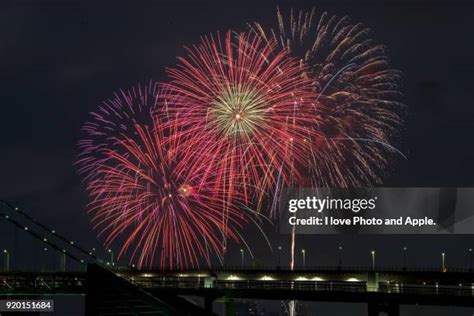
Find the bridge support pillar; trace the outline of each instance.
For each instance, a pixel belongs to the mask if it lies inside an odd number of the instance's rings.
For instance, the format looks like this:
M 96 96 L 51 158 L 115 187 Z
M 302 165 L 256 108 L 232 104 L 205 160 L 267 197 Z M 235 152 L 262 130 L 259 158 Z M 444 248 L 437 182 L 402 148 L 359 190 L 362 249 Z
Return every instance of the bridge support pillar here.
M 208 315 L 212 316 L 213 314 L 213 307 L 214 297 L 208 296 L 206 296 L 204 300 L 204 304 L 205 314 Z
M 236 311 L 235 304 L 233 299 L 227 299 L 225 303 L 225 315 L 228 316 L 234 316 L 236 315 Z
M 399 304 L 392 302 L 369 302 L 368 307 L 368 316 L 399 316 Z

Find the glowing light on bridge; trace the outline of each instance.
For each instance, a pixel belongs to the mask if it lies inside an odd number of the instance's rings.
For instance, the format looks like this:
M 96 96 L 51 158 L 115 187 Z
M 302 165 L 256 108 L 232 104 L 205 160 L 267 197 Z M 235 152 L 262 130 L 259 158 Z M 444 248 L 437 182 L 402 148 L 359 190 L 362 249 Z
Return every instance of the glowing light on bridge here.
M 150 278 L 156 276 L 153 274 L 145 273 L 141 275 L 146 278 Z
M 258 279 L 261 281 L 272 281 L 277 280 L 273 277 L 268 275 L 265 275 L 261 277 Z
M 309 281 L 311 280 L 306 277 L 304 276 L 299 276 L 294 280 L 297 281 Z

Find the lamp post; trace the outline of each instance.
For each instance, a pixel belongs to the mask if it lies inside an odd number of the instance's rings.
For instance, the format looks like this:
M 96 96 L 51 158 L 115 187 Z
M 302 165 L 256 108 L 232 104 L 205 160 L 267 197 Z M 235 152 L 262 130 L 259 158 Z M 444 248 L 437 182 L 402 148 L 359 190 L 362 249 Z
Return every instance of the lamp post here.
M 47 264 L 48 253 L 48 249 L 49 248 L 45 247 L 43 249 L 43 256 L 42 256 L 43 258 L 41 266 L 42 266 L 41 270 L 44 271 L 46 270 Z
M 7 249 L 4 249 L 5 261 L 4 267 L 6 272 L 9 272 L 10 268 L 10 258 L 9 253 Z
M 65 272 L 66 270 L 66 251 L 64 248 L 62 251 L 61 260 L 62 258 L 61 263 L 61 268 L 62 272 Z
M 226 250 L 227 250 L 226 246 L 223 247 L 222 260 L 222 266 L 225 266 L 225 260 Z
M 372 270 L 375 270 L 375 254 L 376 254 L 375 250 L 373 250 L 371 251 L 372 263 Z
M 108 249 L 109 254 L 110 252 L 110 257 L 111 265 L 114 266 L 114 254 L 112 250 L 113 249 Z
M 342 253 L 343 247 L 341 246 L 338 247 L 339 251 L 339 267 L 342 267 Z
M 446 254 L 444 252 L 441 254 L 442 262 L 442 272 L 445 272 L 446 270 L 445 262 L 445 258 Z
M 402 259 L 403 257 L 402 261 L 403 267 L 402 265 L 403 270 L 406 270 L 406 256 L 407 248 L 405 245 L 403 248 L 403 255 Z
M 474 249 L 470 248 L 468 249 L 469 253 L 469 271 L 472 271 L 473 269 L 473 254 L 472 250 Z
M 301 250 L 303 262 L 303 268 L 306 268 L 306 265 L 305 258 L 306 253 L 305 249 L 303 249 Z
M 281 263 L 281 253 L 282 247 L 280 246 L 278 246 L 278 267 L 280 267 Z
M 241 268 L 243 271 L 244 263 L 244 250 L 242 249 L 240 249 L 241 255 Z

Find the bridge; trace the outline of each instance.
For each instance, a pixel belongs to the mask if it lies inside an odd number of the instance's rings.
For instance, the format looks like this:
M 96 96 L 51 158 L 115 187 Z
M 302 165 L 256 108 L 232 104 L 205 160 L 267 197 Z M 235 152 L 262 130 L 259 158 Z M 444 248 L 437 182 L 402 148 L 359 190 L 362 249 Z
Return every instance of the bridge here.
M 167 293 L 184 294 L 205 297 L 208 311 L 213 300 L 229 302 L 237 298 L 253 298 L 258 299 L 339 302 L 364 302 L 368 304 L 370 316 L 384 312 L 388 315 L 398 315 L 401 304 L 474 306 L 474 274 L 467 271 L 445 272 L 424 270 L 399 270 L 355 268 L 314 268 L 301 270 L 275 269 L 221 269 L 212 270 L 168 272 L 146 271 L 125 271 L 117 274 L 130 282 L 155 294 Z
M 225 303 L 227 315 L 234 315 L 233 300 L 245 298 L 272 300 L 286 300 L 367 303 L 369 316 L 387 315 L 392 316 L 399 315 L 399 306 L 408 304 L 474 307 L 474 275 L 471 269 L 448 270 L 420 269 L 391 269 L 355 267 L 309 267 L 297 270 L 281 267 L 255 268 L 233 267 L 217 267 L 208 269 L 179 271 L 155 270 L 137 270 L 132 267 L 115 266 L 113 262 L 99 259 L 91 252 L 57 233 L 8 203 L 8 208 L 34 226 L 26 226 L 1 210 L 0 215 L 4 219 L 54 250 L 62 257 L 75 261 L 81 268 L 75 272 L 58 271 L 42 272 L 8 271 L 0 272 L 0 298 L 16 296 L 35 297 L 66 294 L 82 295 L 86 297 L 86 311 L 88 315 L 177 315 L 213 315 L 213 302 Z M 202 304 L 191 301 L 190 297 L 201 297 Z M 50 239 L 46 234 L 53 235 Z
M 212 303 L 216 301 L 225 302 L 228 311 L 232 311 L 233 299 L 245 298 L 276 300 L 287 300 L 368 303 L 368 316 L 379 315 L 383 312 L 390 316 L 399 314 L 399 306 L 409 304 L 455 306 L 474 306 L 474 274 L 469 272 L 411 271 L 387 270 L 314 268 L 302 270 L 246 269 L 221 269 L 178 271 L 140 271 L 129 269 L 111 270 L 91 264 L 86 272 L 49 273 L 39 272 L 6 272 L 0 274 L 0 295 L 12 295 L 16 293 L 25 293 L 38 296 L 48 294 L 71 293 L 88 295 L 95 300 L 103 296 L 97 293 L 112 293 L 118 290 L 135 292 L 134 299 L 130 304 L 138 300 L 136 296 L 146 296 L 142 301 L 152 301 L 151 306 L 157 305 L 169 311 L 178 312 L 166 303 L 173 299 L 178 301 L 178 296 L 193 296 L 202 297 L 204 301 L 204 308 L 194 307 L 183 299 L 179 299 L 181 306 L 187 305 L 186 310 L 194 310 L 193 315 L 212 315 Z M 92 310 L 98 306 L 110 306 L 111 302 L 104 304 L 103 297 L 100 302 L 95 301 L 88 309 Z M 128 295 L 116 293 L 112 296 Z M 142 307 L 147 305 L 141 301 Z

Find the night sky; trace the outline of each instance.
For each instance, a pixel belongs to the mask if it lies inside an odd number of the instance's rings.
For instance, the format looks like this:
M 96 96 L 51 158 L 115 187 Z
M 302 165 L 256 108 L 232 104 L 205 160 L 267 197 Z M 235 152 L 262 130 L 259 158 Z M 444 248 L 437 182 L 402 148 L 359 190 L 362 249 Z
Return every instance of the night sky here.
M 469 1 L 290 1 L 286 2 L 240 1 L 201 2 L 197 1 L 130 1 L 126 4 L 110 1 L 100 3 L 77 1 L 4 1 L 0 6 L 0 96 L 1 100 L 0 141 L 0 198 L 15 202 L 39 220 L 88 248 L 100 247 L 85 211 L 87 198 L 74 164 L 77 153 L 76 141 L 81 137 L 81 126 L 88 118 L 88 114 L 115 91 L 152 79 L 165 80 L 164 68 L 175 64 L 176 56 L 183 54 L 183 46 L 197 42 L 199 36 L 228 29 L 245 30 L 247 22 L 257 21 L 274 24 L 276 6 L 308 9 L 315 5 L 319 14 L 325 10 L 338 15 L 348 15 L 372 28 L 374 39 L 388 46 L 393 65 L 404 73 L 403 90 L 407 107 L 407 119 L 401 143 L 397 144 L 409 158 L 394 163 L 384 182 L 384 186 L 474 186 L 474 148 L 471 143 L 474 132 L 474 112 L 472 80 L 474 72 L 472 31 L 474 27 L 474 4 Z M 337 263 L 337 246 L 344 246 L 344 265 L 370 265 L 369 250 L 377 249 L 377 264 L 384 266 L 401 266 L 401 247 L 408 246 L 408 264 L 415 266 L 440 266 L 440 252 L 447 252 L 447 266 L 467 267 L 468 263 L 467 248 L 474 247 L 474 238 L 470 236 L 333 236 L 299 236 L 298 247 L 308 249 L 307 263 L 328 265 Z M 0 248 L 12 248 L 20 243 L 22 250 L 16 250 L 13 264 L 18 267 L 34 267 L 39 261 L 23 260 L 35 252 L 38 245 L 5 223 L 0 223 Z M 257 260 L 263 264 L 275 264 L 278 256 L 265 245 L 262 237 L 256 231 L 248 238 Z M 265 228 L 275 247 L 283 245 L 283 260 L 287 260 L 289 236 L 279 236 L 271 226 Z M 238 248 L 233 247 L 225 261 L 235 265 L 241 263 Z

